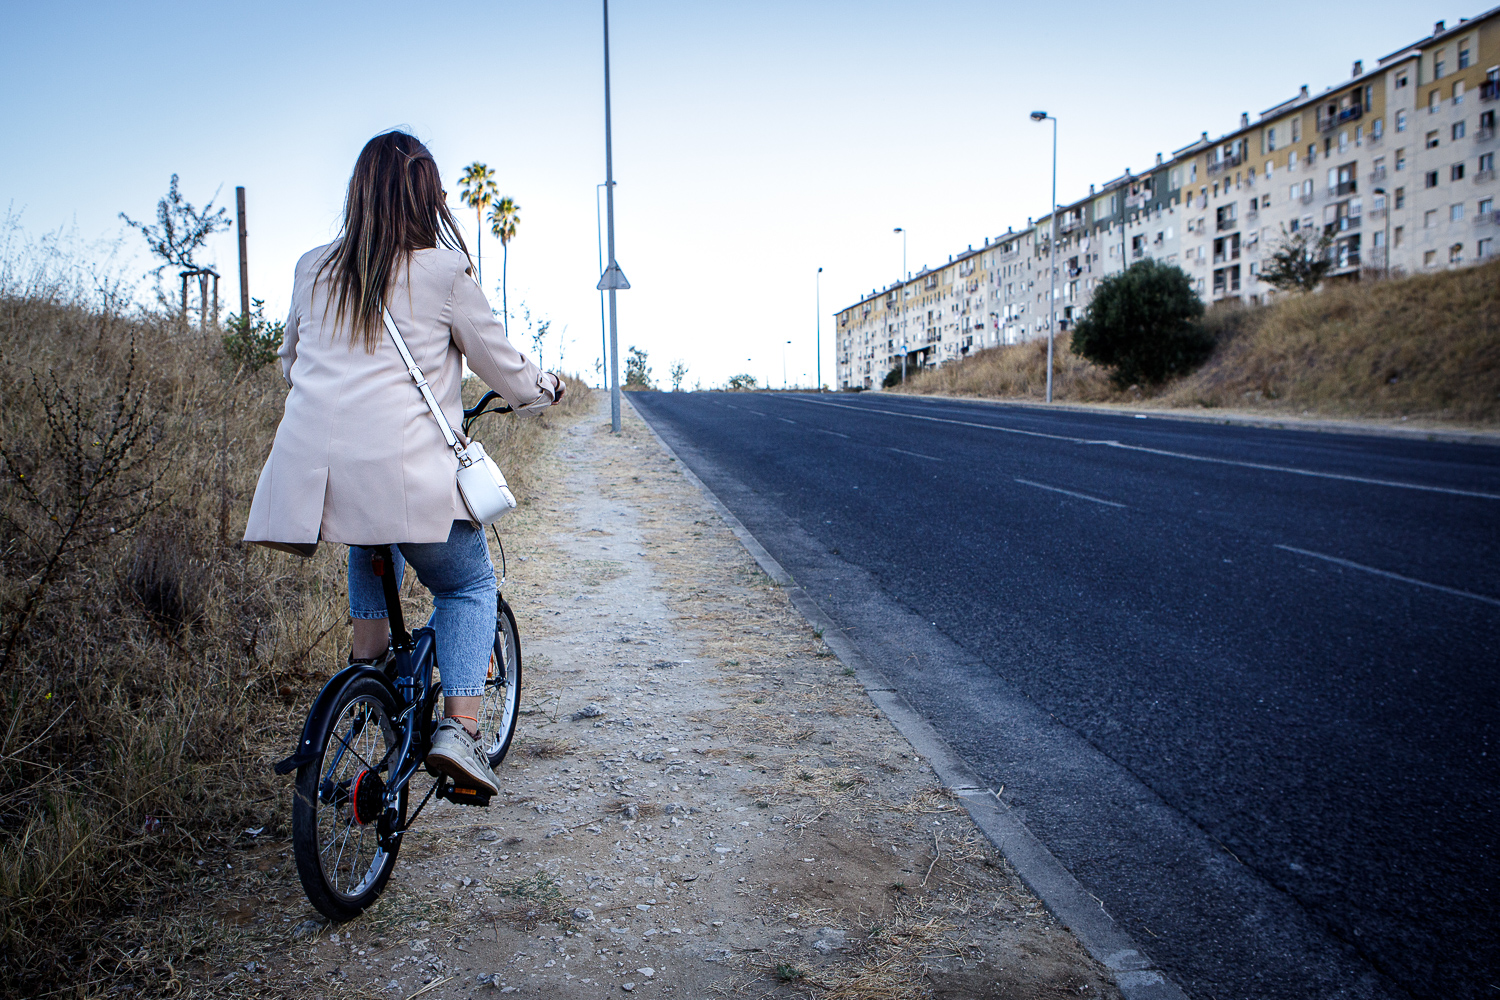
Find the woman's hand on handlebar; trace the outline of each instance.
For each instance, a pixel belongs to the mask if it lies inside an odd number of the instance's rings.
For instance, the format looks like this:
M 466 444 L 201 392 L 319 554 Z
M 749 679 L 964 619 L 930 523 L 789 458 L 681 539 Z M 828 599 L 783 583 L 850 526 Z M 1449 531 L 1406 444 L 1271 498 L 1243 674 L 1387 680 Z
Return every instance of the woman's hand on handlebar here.
M 554 378 L 556 385 L 551 405 L 556 405 L 562 401 L 565 392 L 566 384 L 562 377 L 554 373 L 549 373 Z

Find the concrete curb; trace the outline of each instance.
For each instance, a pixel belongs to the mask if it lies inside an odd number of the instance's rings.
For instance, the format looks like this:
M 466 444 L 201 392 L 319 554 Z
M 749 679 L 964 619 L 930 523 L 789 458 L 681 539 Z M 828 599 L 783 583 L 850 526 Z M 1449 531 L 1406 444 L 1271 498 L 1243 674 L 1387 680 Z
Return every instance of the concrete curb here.
M 1187 1000 L 1186 994 L 1161 971 L 1103 907 L 991 789 L 985 788 L 974 770 L 905 699 L 754 536 L 685 463 L 632 403 L 631 408 L 667 454 L 676 460 L 684 476 L 698 488 L 768 576 L 787 592 L 792 604 L 822 635 L 823 640 L 846 667 L 852 668 L 871 699 L 920 755 L 930 763 L 943 785 L 959 796 L 971 818 L 1060 922 L 1074 934 L 1091 956 L 1112 971 L 1125 1000 Z
M 875 394 L 910 400 L 937 400 L 1123 416 L 1141 415 L 1156 419 L 1320 433 L 1349 434 L 1428 442 L 1500 446 L 1500 430 L 1444 428 L 1428 424 L 1407 425 L 1372 419 L 1339 419 L 1267 414 L 1239 410 L 1194 411 L 1124 403 L 1047 403 L 1031 399 L 971 397 L 934 393 L 904 393 L 891 391 Z

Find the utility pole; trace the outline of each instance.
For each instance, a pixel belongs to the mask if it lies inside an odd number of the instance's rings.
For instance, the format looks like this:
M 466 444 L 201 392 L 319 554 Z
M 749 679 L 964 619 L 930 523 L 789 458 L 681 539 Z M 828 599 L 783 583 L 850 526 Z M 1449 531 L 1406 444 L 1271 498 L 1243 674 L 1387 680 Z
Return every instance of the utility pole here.
M 1058 228 L 1056 194 L 1057 154 L 1057 120 L 1045 111 L 1033 111 L 1030 115 L 1031 120 L 1039 122 L 1051 119 L 1053 126 L 1052 189 L 1051 204 L 1051 235 L 1048 258 L 1050 283 L 1049 288 L 1050 310 L 1048 336 L 1046 402 L 1051 403 L 1053 398 L 1054 345 L 1056 321 L 1056 289 Z M 1123 213 L 1123 198 L 1120 205 Z
M 613 204 L 612 145 L 609 61 L 608 0 L 602 0 L 603 8 L 605 139 L 606 165 L 606 199 L 608 266 L 596 287 L 608 291 L 610 365 L 611 373 L 611 412 L 613 433 L 618 434 L 621 429 L 621 407 L 616 302 L 616 290 L 631 288 L 616 261 Z
M 904 283 L 907 277 L 907 231 L 902 227 L 895 227 L 892 232 L 901 234 L 903 247 L 902 256 L 903 264 L 901 273 L 902 277 L 898 284 L 898 293 L 901 297 L 900 330 L 902 357 L 902 383 L 906 382 L 907 372 L 907 356 L 909 348 L 909 344 L 906 339 L 906 301 L 904 291 Z
M 815 280 L 816 343 L 817 356 L 816 367 L 817 391 L 821 393 L 823 389 L 821 377 L 821 319 L 820 296 L 820 279 L 823 268 L 819 266 Z
M 250 322 L 250 299 L 248 283 L 247 234 L 246 209 L 246 194 L 244 186 L 237 186 L 236 191 L 240 296 L 241 308 L 240 319 L 247 330 Z

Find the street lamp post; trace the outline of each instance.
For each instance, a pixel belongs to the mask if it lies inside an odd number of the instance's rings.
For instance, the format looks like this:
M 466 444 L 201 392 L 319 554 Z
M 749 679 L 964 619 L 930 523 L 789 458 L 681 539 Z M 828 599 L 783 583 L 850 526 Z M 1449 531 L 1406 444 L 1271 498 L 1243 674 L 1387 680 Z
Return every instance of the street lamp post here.
M 612 144 L 609 61 L 608 0 L 603 0 L 604 82 L 606 175 L 605 181 L 608 249 L 608 265 L 596 287 L 608 292 L 612 432 L 618 434 L 621 429 L 621 406 L 616 301 L 616 290 L 631 288 L 616 260 L 613 205 Z
M 1390 212 L 1389 197 L 1384 187 L 1375 187 L 1372 192 L 1381 196 L 1384 204 L 1384 242 L 1382 247 L 1385 279 L 1389 281 L 1390 273 Z
M 821 378 L 821 319 L 820 296 L 820 280 L 823 268 L 819 266 L 815 279 L 815 310 L 816 314 L 815 327 L 815 340 L 817 353 L 816 368 L 817 390 L 820 394 L 823 390 Z
M 1054 340 L 1056 321 L 1056 299 L 1055 295 L 1056 277 L 1057 214 L 1056 191 L 1057 151 L 1057 120 L 1044 111 L 1034 111 L 1029 114 L 1031 119 L 1038 122 L 1049 120 L 1053 122 L 1053 148 L 1051 209 L 1052 229 L 1049 250 L 1049 303 L 1050 309 L 1048 337 L 1046 393 L 1046 401 L 1051 404 L 1053 397 L 1053 374 Z
M 906 340 L 906 298 L 904 294 L 904 284 L 907 274 L 907 231 L 902 227 L 895 227 L 892 233 L 900 233 L 902 237 L 902 244 L 903 248 L 901 278 L 898 282 L 897 288 L 901 299 L 900 330 L 902 366 L 902 380 L 903 386 L 907 376 L 907 362 L 908 344 Z
M 783 352 L 783 391 L 788 388 L 786 352 L 786 347 L 792 344 L 791 340 L 784 341 Z

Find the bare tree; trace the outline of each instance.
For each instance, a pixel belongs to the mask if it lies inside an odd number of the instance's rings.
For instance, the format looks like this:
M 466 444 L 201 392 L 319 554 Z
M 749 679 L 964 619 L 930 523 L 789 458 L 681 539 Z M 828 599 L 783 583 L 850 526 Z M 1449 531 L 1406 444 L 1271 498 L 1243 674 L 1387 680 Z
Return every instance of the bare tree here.
M 158 201 L 156 226 L 135 221 L 122 212 L 119 218 L 142 233 L 152 254 L 163 261 L 160 265 L 148 272 L 159 278 L 165 268 L 174 266 L 190 270 L 198 267 L 195 256 L 213 233 L 231 226 L 226 207 L 215 210 L 213 198 L 200 211 L 180 195 L 178 174 L 171 175 L 168 193 Z

